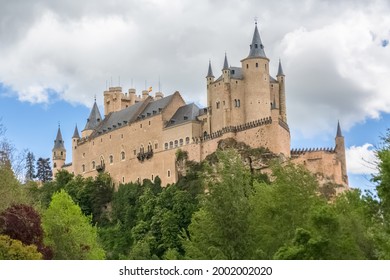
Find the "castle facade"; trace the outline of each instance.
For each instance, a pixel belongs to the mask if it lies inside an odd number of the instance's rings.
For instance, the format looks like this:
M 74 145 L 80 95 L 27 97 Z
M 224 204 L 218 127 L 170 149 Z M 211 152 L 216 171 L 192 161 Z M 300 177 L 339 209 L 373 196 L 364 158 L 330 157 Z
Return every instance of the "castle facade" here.
M 178 171 L 176 165 L 176 153 L 178 149 L 187 151 L 189 160 L 200 161 L 217 150 L 219 140 L 231 138 L 255 148 L 265 147 L 274 153 L 292 161 L 304 165 L 323 182 L 330 181 L 348 187 L 344 142 L 339 123 L 335 140 L 335 148 L 327 149 L 310 149 L 290 150 L 290 133 L 287 120 L 285 78 L 280 60 L 276 79 L 269 74 L 269 60 L 266 56 L 256 23 L 248 57 L 241 59 L 241 67 L 230 67 L 226 54 L 222 71 L 218 78 L 214 76 L 210 61 L 206 78 L 207 94 L 207 108 L 200 108 L 194 104 L 186 104 L 179 91 L 165 97 L 160 91 L 153 96 L 146 89 L 139 96 L 133 88 L 124 93 L 121 87 L 110 87 L 104 94 L 104 114 L 103 118 L 95 102 L 80 137 L 77 125 L 72 138 L 72 163 L 66 164 L 66 152 L 59 127 L 53 150 L 53 169 L 54 173 L 61 169 L 65 169 L 77 175 L 94 176 L 103 171 L 110 173 L 116 184 L 139 181 L 146 179 L 153 180 L 158 175 L 164 185 L 176 182 L 178 178 Z

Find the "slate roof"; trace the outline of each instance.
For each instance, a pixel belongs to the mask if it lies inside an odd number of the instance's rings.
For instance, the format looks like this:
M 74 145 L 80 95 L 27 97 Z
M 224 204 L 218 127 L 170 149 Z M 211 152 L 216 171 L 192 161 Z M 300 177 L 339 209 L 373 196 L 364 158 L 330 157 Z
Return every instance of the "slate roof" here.
M 61 132 L 60 127 L 58 127 L 57 135 L 55 140 L 54 141 L 54 146 L 52 150 L 54 151 L 55 150 L 60 150 L 65 151 L 64 142 L 62 137 L 62 133 Z
M 227 58 L 227 54 L 225 52 L 224 63 L 222 71 L 223 70 L 229 69 L 229 66 Z
M 337 130 L 336 137 L 343 137 L 342 134 L 340 124 L 338 121 Z
M 243 79 L 242 68 L 240 67 L 231 67 L 229 68 L 230 72 L 230 77 L 233 79 L 239 79 L 237 80 Z M 222 75 L 215 81 L 219 81 L 223 79 L 223 76 Z
M 79 139 L 80 137 L 77 126 L 77 124 L 76 124 L 73 136 L 72 137 L 72 138 L 76 138 Z
M 173 98 L 174 94 L 170 95 L 158 100 L 150 102 L 143 111 L 139 114 L 138 118 L 143 119 L 159 113 L 170 103 Z
M 89 117 L 87 120 L 86 126 L 85 126 L 84 130 L 92 130 L 96 128 L 102 120 L 100 112 L 96 103 L 96 101 L 95 101 Z
M 199 116 L 200 110 L 198 106 L 193 103 L 190 104 L 186 105 L 185 105 L 179 108 L 173 116 L 166 126 L 167 127 L 169 127 L 177 125 L 191 121 L 197 120 L 197 116 Z
M 214 77 L 212 70 L 211 63 L 211 61 L 209 61 L 208 72 L 206 77 Z
M 248 56 L 248 58 L 262 57 L 266 58 L 266 55 L 264 50 L 264 46 L 262 43 L 259 32 L 257 27 L 257 23 L 256 23 L 254 32 L 252 42 L 250 46 L 250 52 Z
M 281 60 L 279 59 L 278 71 L 277 76 L 284 76 L 283 69 L 282 70 Z

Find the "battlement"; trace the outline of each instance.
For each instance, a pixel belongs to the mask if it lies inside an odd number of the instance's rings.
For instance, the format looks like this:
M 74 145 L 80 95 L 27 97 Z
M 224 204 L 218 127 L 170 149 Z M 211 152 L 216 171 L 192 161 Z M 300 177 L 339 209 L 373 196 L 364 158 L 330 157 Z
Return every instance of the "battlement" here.
M 321 147 L 323 148 L 304 148 L 292 149 L 291 152 L 291 156 L 298 155 L 300 155 L 313 152 L 320 152 L 335 153 L 335 149 L 333 148 L 327 148 Z

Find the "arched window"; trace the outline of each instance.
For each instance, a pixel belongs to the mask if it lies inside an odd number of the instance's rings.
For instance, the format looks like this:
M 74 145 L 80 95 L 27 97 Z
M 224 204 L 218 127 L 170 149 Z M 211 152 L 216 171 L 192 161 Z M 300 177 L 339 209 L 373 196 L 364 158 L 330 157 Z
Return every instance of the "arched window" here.
M 82 172 L 85 172 L 85 165 L 83 163 L 82 168 Z
M 170 149 L 173 148 L 173 141 L 170 141 L 169 145 Z
M 180 139 L 179 141 L 179 145 L 182 146 L 184 142 L 183 139 Z
M 100 158 L 100 165 L 103 167 L 105 165 L 104 158 L 102 155 Z
M 178 140 L 176 140 L 174 141 L 175 147 L 175 148 L 178 147 Z
M 166 151 L 168 148 L 168 143 L 166 143 L 164 145 Z
M 216 103 L 216 109 L 219 109 L 220 107 L 220 102 L 218 100 Z
M 237 99 L 237 107 L 240 107 L 240 99 Z
M 188 144 L 190 143 L 190 138 L 188 137 L 187 136 L 185 140 L 187 145 Z
M 204 130 L 203 137 L 206 137 L 208 135 L 206 130 L 205 132 Z
M 170 177 L 171 175 L 171 173 L 169 169 L 167 172 L 167 177 Z
M 148 149 L 147 147 L 148 152 L 151 152 L 153 150 L 152 145 L 152 144 L 150 141 L 148 144 Z
M 113 155 L 111 155 L 110 154 L 109 159 L 110 164 L 113 164 Z
M 125 153 L 123 150 L 121 153 L 121 160 L 125 160 Z
M 96 166 L 95 161 L 92 161 L 92 169 L 95 170 Z

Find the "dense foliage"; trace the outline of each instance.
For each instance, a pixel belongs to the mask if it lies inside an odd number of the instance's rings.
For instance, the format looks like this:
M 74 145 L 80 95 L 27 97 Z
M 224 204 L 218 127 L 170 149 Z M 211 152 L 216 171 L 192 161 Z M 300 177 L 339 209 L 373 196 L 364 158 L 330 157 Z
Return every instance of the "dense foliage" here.
M 377 196 L 353 190 L 335 196 L 335 185 L 330 183 L 319 186 L 316 178 L 303 167 L 287 163 L 269 162 L 271 169 L 269 174 L 256 173 L 245 160 L 248 156 L 258 156 L 267 151 L 260 149 L 248 152 L 244 146 L 238 151 L 229 147 L 218 151 L 202 163 L 190 162 L 185 152 L 177 151 L 177 166 L 183 171 L 176 184 L 161 187 L 161 181 L 158 177 L 153 181 L 145 180 L 141 183 L 122 184 L 114 190 L 110 175 L 102 173 L 94 178 L 83 178 L 64 171 L 57 172 L 55 180 L 45 182 L 40 186 L 30 178 L 24 185 L 17 181 L 10 165 L 4 160 L 0 165 L 0 259 L 39 259 L 52 257 L 56 259 L 287 259 L 390 259 L 390 137 L 386 137 L 382 148 L 377 151 L 379 172 L 373 179 L 377 187 Z

